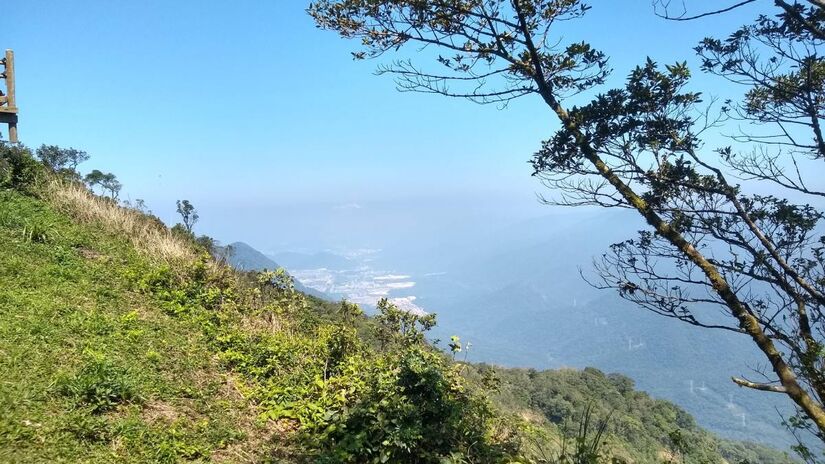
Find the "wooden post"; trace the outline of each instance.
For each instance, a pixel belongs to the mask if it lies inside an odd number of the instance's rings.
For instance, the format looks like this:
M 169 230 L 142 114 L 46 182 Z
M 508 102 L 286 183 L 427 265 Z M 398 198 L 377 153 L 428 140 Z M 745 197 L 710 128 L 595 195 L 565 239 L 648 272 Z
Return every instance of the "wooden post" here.
M 0 122 L 8 123 L 8 133 L 9 141 L 13 143 L 18 143 L 17 123 L 18 119 L 18 109 L 16 105 L 15 92 L 14 59 L 14 55 L 12 50 L 8 49 L 5 52 L 5 57 L 1 60 L 4 67 L 4 71 L 2 75 L 6 82 L 6 95 L 0 98 Z

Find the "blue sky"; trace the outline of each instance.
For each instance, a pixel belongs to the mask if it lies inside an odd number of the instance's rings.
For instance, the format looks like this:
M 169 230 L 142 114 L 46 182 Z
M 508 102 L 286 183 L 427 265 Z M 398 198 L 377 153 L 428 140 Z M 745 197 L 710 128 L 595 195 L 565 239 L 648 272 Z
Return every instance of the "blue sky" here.
M 439 203 L 441 199 L 508 199 L 502 207 L 540 215 L 534 194 L 542 189 L 530 177 L 529 156 L 558 125 L 537 99 L 517 101 L 504 110 L 436 96 L 398 93 L 391 79 L 372 75 L 378 61 L 353 61 L 349 52 L 357 45 L 317 28 L 305 13 L 306 2 L 292 0 L 219 2 L 211 1 L 15 1 L 5 2 L 0 47 L 15 49 L 21 141 L 33 147 L 43 143 L 82 148 L 93 156 L 81 169 L 113 171 L 124 182 L 124 197 L 144 199 L 163 219 L 173 220 L 175 198 L 189 198 L 201 209 L 202 231 L 228 241 L 250 228 L 264 227 L 259 218 L 299 205 L 366 205 L 372 202 Z M 703 35 L 728 32 L 754 13 L 746 10 L 701 22 L 675 23 L 655 18 L 649 0 L 597 3 L 585 19 L 568 24 L 564 34 L 569 40 L 588 40 L 611 55 L 616 83 L 647 56 L 667 62 L 677 57 L 693 61 L 692 47 Z M 696 1 L 690 5 L 698 10 L 716 2 Z M 249 238 L 262 242 L 261 234 Z

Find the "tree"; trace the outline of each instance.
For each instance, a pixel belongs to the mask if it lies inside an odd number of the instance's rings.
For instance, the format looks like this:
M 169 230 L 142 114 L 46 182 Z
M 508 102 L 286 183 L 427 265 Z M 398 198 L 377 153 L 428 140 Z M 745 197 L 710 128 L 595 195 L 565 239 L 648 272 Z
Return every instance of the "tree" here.
M 57 146 L 43 144 L 36 151 L 37 158 L 45 165 L 55 172 L 71 171 L 75 171 L 78 165 L 83 162 L 87 161 L 90 157 L 86 152 L 72 148 L 61 148 Z
M 111 173 L 103 173 L 102 171 L 95 169 L 84 177 L 84 181 L 92 190 L 95 186 L 99 186 L 104 194 L 107 192 L 112 200 L 117 200 L 119 193 L 122 188 L 122 184 L 117 179 L 115 175 Z
M 37 179 L 41 174 L 43 170 L 43 166 L 34 158 L 30 149 L 21 144 L 13 144 L 0 140 L 0 189 L 11 188 L 23 191 L 27 191 L 35 184 Z
M 382 349 L 386 348 L 396 343 L 404 346 L 423 343 L 425 334 L 437 324 L 435 314 L 427 314 L 419 315 L 399 308 L 386 298 L 381 298 L 376 305 L 379 314 L 375 316 L 376 328 L 376 337 L 379 341 Z
M 177 200 L 177 211 L 181 216 L 184 226 L 187 232 L 191 234 L 193 230 L 194 224 L 198 221 L 199 217 L 197 211 L 194 207 L 189 200 Z
M 597 265 L 600 287 L 613 289 L 644 308 L 693 325 L 738 333 L 750 338 L 769 365 L 764 383 L 734 377 L 739 386 L 788 395 L 801 412 L 793 426 L 809 429 L 825 442 L 825 339 L 825 238 L 815 234 L 823 213 L 811 205 L 796 204 L 784 197 L 746 193 L 757 181 L 767 182 L 797 198 L 825 196 L 815 179 L 804 180 L 802 164 L 825 160 L 820 124 L 825 98 L 825 64 L 816 49 L 822 45 L 825 16 L 820 2 L 812 0 L 807 6 L 776 1 L 778 16 L 762 15 L 724 40 L 708 38 L 697 47 L 705 70 L 747 87 L 743 102 L 727 101 L 717 109 L 703 103 L 701 93 L 689 90 L 690 72 L 684 62 L 662 67 L 649 60 L 631 72 L 624 87 L 595 95 L 591 103 L 576 108 L 563 105 L 566 97 L 597 89 L 609 72 L 606 55 L 583 42 L 566 44 L 554 35 L 557 23 L 582 16 L 589 8 L 577 0 L 323 0 L 312 3 L 308 10 L 319 26 L 360 41 L 364 48 L 354 54 L 356 59 L 377 57 L 411 44 L 438 50 L 431 68 L 403 59 L 379 67 L 378 73 L 394 75 L 400 89 L 502 104 L 523 96 L 540 97 L 562 126 L 533 156 L 534 175 L 555 192 L 547 203 L 569 206 L 589 205 L 637 210 L 648 226 L 637 238 L 615 244 Z M 746 124 L 729 146 L 707 147 L 705 136 L 730 122 Z M 721 318 L 713 306 L 723 309 Z

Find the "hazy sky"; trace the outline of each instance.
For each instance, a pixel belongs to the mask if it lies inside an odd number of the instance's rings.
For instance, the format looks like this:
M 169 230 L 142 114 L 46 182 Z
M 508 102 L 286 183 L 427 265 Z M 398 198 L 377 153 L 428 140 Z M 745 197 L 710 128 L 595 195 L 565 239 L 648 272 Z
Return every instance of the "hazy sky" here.
M 542 189 L 530 177 L 529 156 L 558 124 L 536 98 L 515 102 L 504 110 L 436 96 L 397 92 L 391 79 L 373 75 L 377 61 L 353 61 L 349 52 L 357 46 L 315 26 L 304 10 L 308 2 L 292 0 L 266 1 L 14 1 L 4 2 L 0 47 L 15 49 L 21 140 L 32 147 L 44 143 L 83 148 L 93 156 L 81 169 L 113 171 L 124 182 L 124 198 L 142 198 L 165 220 L 173 220 L 174 199 L 189 198 L 201 210 L 201 231 L 225 240 L 244 236 L 266 247 L 262 234 L 248 231 L 282 224 L 271 215 L 298 209 L 305 221 L 308 215 L 301 205 L 315 205 L 312 214 L 398 200 L 398 205 L 437 205 L 446 197 L 460 210 L 462 202 L 482 204 L 496 197 L 496 207 L 526 216 L 541 214 L 533 193 Z M 727 32 L 754 14 L 747 10 L 701 22 L 675 23 L 655 18 L 649 0 L 598 2 L 585 19 L 571 23 L 564 32 L 568 40 L 588 40 L 611 55 L 616 83 L 647 56 L 665 61 L 680 57 L 695 63 L 691 47 L 710 31 Z M 717 3 L 697 0 L 690 5 L 698 10 Z

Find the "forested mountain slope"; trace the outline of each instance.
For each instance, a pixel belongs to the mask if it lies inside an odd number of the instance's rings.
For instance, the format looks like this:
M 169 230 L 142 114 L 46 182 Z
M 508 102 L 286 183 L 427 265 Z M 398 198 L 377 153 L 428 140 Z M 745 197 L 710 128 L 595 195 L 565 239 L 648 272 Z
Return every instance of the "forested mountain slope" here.
M 441 338 L 457 332 L 475 345 L 470 359 L 512 366 L 534 367 L 538 369 L 593 366 L 607 372 L 620 372 L 634 379 L 640 389 L 673 402 L 688 410 L 701 425 L 730 438 L 758 440 L 780 447 L 793 445 L 793 437 L 782 426 L 778 410 L 787 417 L 793 413 L 793 403 L 786 397 L 740 388 L 730 381 L 731 376 L 753 376 L 752 368 L 760 365 L 760 357 L 748 338 L 737 334 L 700 329 L 669 318 L 663 318 L 620 298 L 616 291 L 595 289 L 584 280 L 599 281 L 591 263 L 613 243 L 632 236 L 639 224 L 637 218 L 626 214 L 592 215 L 554 215 L 515 224 L 473 244 L 472 249 L 453 242 L 431 252 L 420 252 L 421 257 L 454 257 L 428 270 L 422 262 L 413 269 L 423 268 L 419 275 L 438 269 L 442 274 L 430 277 L 417 275 L 415 293 L 421 306 L 442 316 L 436 332 Z

